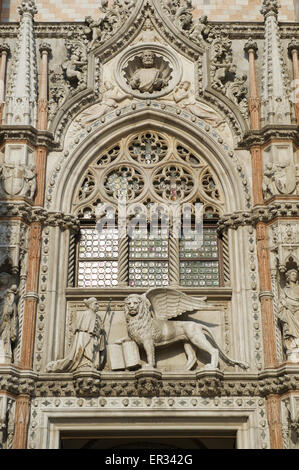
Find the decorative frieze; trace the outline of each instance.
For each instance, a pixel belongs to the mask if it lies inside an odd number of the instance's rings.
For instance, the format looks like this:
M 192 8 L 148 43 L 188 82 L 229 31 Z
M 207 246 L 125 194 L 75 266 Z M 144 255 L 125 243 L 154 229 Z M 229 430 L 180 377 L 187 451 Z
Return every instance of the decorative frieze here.
M 154 411 L 156 416 L 159 416 L 159 412 L 172 411 L 177 414 L 184 412 L 192 413 L 193 417 L 196 415 L 199 419 L 203 415 L 212 417 L 214 422 L 220 409 L 223 417 L 224 415 L 226 420 L 234 419 L 236 411 L 238 416 L 242 415 L 243 410 L 247 418 L 250 413 L 252 423 L 256 432 L 255 444 L 251 443 L 258 448 L 269 448 L 269 433 L 266 419 L 265 418 L 265 400 L 257 397 L 243 398 L 236 396 L 232 397 L 212 398 L 203 398 L 199 396 L 190 397 L 186 396 L 177 395 L 169 397 L 162 397 L 158 396 L 154 397 L 133 397 L 127 396 L 117 397 L 95 398 L 91 397 L 87 398 L 65 397 L 52 397 L 38 398 L 33 400 L 31 413 L 29 437 L 29 448 L 41 448 L 43 439 L 48 438 L 44 433 L 45 428 L 44 423 L 44 419 L 48 413 L 55 411 L 55 416 L 63 416 L 71 411 L 73 416 L 82 416 L 86 412 L 93 412 L 94 417 L 98 414 L 119 412 L 125 417 L 134 416 L 134 422 L 138 421 L 137 413 L 141 411 L 144 413 Z

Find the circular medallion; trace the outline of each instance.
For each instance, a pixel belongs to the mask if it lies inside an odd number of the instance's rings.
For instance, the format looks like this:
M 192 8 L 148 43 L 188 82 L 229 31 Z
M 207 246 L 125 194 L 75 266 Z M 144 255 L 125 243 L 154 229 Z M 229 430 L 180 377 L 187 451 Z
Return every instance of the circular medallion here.
M 141 99 L 154 99 L 169 94 L 180 81 L 182 74 L 182 67 L 177 57 L 170 51 L 164 47 L 155 43 L 144 43 L 129 50 L 124 54 L 116 65 L 115 74 L 115 78 L 121 88 L 135 97 Z

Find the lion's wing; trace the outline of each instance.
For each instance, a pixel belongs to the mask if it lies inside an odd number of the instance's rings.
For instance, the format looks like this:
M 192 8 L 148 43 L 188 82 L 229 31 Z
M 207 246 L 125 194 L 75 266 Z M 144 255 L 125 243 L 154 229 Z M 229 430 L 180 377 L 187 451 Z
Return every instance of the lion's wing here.
M 186 312 L 189 312 L 197 310 L 202 310 L 206 305 L 206 297 L 197 298 L 189 296 L 182 292 L 178 290 L 170 288 L 154 288 L 147 291 L 145 295 L 150 302 L 154 311 L 155 317 L 159 319 L 167 319 L 171 318 L 176 317 Z

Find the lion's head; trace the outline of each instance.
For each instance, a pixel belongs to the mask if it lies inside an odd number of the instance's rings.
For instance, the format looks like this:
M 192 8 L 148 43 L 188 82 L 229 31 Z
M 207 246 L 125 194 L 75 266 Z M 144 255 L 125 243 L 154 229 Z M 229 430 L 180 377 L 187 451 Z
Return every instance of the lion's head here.
M 142 311 L 143 303 L 143 299 L 141 295 L 134 294 L 130 294 L 125 300 L 125 312 L 126 316 L 135 316 Z

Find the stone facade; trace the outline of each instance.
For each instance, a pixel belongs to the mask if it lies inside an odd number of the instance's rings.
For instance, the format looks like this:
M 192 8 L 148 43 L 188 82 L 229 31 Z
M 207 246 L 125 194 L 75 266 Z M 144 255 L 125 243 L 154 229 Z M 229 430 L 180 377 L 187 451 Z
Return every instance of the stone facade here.
M 183 425 L 184 430 L 200 434 L 209 430 L 232 433 L 238 448 L 263 449 L 298 448 L 299 378 L 299 241 L 298 66 L 299 38 L 294 1 L 265 0 L 217 2 L 150 0 L 83 2 L 23 2 L 2 1 L 0 60 L 0 430 L 0 448 L 58 448 L 66 430 L 78 435 L 91 431 L 100 435 L 112 428 L 129 436 L 137 429 L 152 435 L 165 429 L 175 431 Z M 190 229 L 202 230 L 203 238 L 191 241 L 178 228 L 189 210 Z M 198 206 L 203 217 L 201 227 L 196 226 Z

